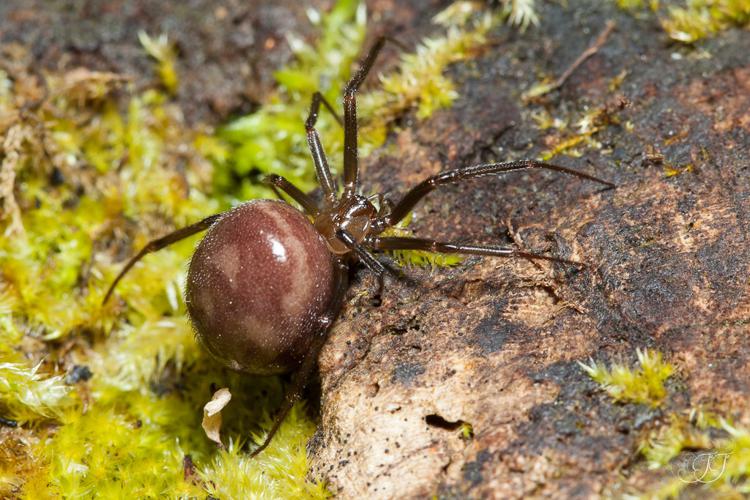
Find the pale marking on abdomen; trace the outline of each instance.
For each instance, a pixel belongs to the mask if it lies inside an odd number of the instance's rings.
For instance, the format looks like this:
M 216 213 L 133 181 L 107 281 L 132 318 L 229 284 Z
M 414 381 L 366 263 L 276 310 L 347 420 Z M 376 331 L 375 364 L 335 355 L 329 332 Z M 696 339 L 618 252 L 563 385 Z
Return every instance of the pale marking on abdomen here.
M 305 313 L 310 305 L 310 300 L 314 298 L 312 294 L 314 285 L 312 273 L 307 263 L 307 250 L 303 241 L 296 236 L 282 216 L 272 207 L 263 207 L 265 212 L 275 223 L 278 239 L 287 251 L 287 260 L 285 264 L 288 268 L 286 272 L 292 279 L 292 286 L 283 291 L 281 298 L 281 306 L 284 313 L 290 317 L 297 317 Z

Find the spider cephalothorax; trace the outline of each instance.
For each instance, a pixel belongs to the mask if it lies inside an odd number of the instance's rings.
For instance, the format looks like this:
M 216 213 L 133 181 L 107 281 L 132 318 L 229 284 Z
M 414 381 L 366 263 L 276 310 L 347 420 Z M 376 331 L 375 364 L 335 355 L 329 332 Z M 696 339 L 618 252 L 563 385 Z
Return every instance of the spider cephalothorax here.
M 306 125 L 307 136 L 323 198 L 320 205 L 281 176 L 271 175 L 266 180 L 281 199 L 281 190 L 301 206 L 303 213 L 282 201 L 260 200 L 248 202 L 152 241 L 127 263 L 104 296 L 106 301 L 121 278 L 143 256 L 203 230 L 209 230 L 191 258 L 186 287 L 186 303 L 198 338 L 211 354 L 230 368 L 256 374 L 294 372 L 294 378 L 272 428 L 264 441 L 252 454 L 257 454 L 266 447 L 305 385 L 329 330 L 340 310 L 348 283 L 348 270 L 353 263 L 360 262 L 377 275 L 382 288 L 386 267 L 377 260 L 373 252 L 399 250 L 421 250 L 501 257 L 521 257 L 579 264 L 565 259 L 520 251 L 513 247 L 470 245 L 416 238 L 383 236 L 383 232 L 403 220 L 420 200 L 437 187 L 469 179 L 534 168 L 551 170 L 594 181 L 612 187 L 612 183 L 564 167 L 530 160 L 486 164 L 446 171 L 426 179 L 406 193 L 398 203 L 391 204 L 382 197 L 378 207 L 358 192 L 356 93 L 387 38 L 379 38 L 343 91 L 343 121 L 319 92 L 315 93 Z M 315 127 L 321 103 L 327 108 L 344 128 L 343 188 L 340 195 Z

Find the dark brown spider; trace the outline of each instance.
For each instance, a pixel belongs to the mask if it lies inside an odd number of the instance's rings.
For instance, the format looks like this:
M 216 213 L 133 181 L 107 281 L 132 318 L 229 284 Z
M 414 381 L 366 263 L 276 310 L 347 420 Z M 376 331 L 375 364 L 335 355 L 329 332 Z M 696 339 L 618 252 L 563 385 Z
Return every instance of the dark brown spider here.
M 521 257 L 577 264 L 565 259 L 519 251 L 512 247 L 468 245 L 415 238 L 380 236 L 385 230 L 401 221 L 424 196 L 439 186 L 473 178 L 535 168 L 551 170 L 598 182 L 613 188 L 612 183 L 567 168 L 530 160 L 479 165 L 463 169 L 446 171 L 425 180 L 409 191 L 394 205 L 384 202 L 377 207 L 358 192 L 356 94 L 387 39 L 379 38 L 345 88 L 343 97 L 344 115 L 343 122 L 319 92 L 314 94 L 306 126 L 308 142 L 324 199 L 320 205 L 281 176 L 272 175 L 266 178 L 278 196 L 282 190 L 303 208 L 304 214 L 282 201 L 258 200 L 248 202 L 152 241 L 128 262 L 107 291 L 105 302 L 119 281 L 135 263 L 145 255 L 204 230 L 209 230 L 197 247 L 190 263 L 185 294 L 187 307 L 198 338 L 210 353 L 228 367 L 253 374 L 276 374 L 294 372 L 293 379 L 272 427 L 264 441 L 251 455 L 256 455 L 266 447 L 305 386 L 329 331 L 341 308 L 348 283 L 349 266 L 358 261 L 375 273 L 381 286 L 387 269 L 373 255 L 372 251 L 411 250 L 504 257 Z M 315 126 L 322 103 L 345 128 L 343 190 L 340 197 Z

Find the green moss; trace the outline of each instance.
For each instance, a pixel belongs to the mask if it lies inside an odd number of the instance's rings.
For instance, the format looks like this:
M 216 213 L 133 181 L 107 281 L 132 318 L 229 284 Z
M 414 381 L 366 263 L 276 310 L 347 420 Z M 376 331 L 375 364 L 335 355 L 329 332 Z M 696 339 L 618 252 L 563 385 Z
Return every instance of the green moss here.
M 238 196 L 245 197 L 247 187 L 255 185 L 262 175 L 272 173 L 282 175 L 305 191 L 317 186 L 311 164 L 304 126 L 313 92 L 318 91 L 337 109 L 353 61 L 362 53 L 365 17 L 362 5 L 353 0 L 337 2 L 333 11 L 319 21 L 324 34 L 314 47 L 292 36 L 291 45 L 297 58 L 294 64 L 276 73 L 279 90 L 259 111 L 230 123 L 220 131 L 220 137 L 230 144 L 228 159 L 234 175 L 221 179 L 221 185 L 227 187 L 238 177 L 244 179 Z M 418 45 L 416 52 L 402 55 L 400 64 L 392 74 L 381 76 L 377 89 L 360 94 L 358 106 L 361 124 L 359 140 L 360 155 L 365 156 L 384 143 L 391 124 L 400 116 L 414 108 L 419 119 L 427 118 L 436 110 L 450 105 L 457 96 L 453 82 L 443 74 L 448 65 L 471 57 L 486 41 L 486 34 L 501 18 L 485 13 L 473 2 L 458 2 L 435 18 L 435 22 L 445 27 L 448 32 L 443 36 L 425 40 Z M 332 170 L 336 171 L 343 151 L 343 131 L 327 111 L 321 111 L 316 127 L 322 139 Z
M 617 5 L 621 8 L 627 10 L 633 11 L 646 8 L 647 7 L 654 11 L 658 10 L 659 4 L 659 0 L 616 0 Z
M 394 73 L 382 77 L 379 88 L 363 95 L 359 101 L 363 119 L 363 140 L 359 147 L 365 155 L 383 144 L 391 124 L 404 113 L 415 107 L 418 118 L 424 119 L 438 109 L 450 106 L 458 96 L 453 83 L 444 73 L 450 64 L 471 58 L 486 42 L 486 36 L 490 29 L 497 24 L 500 18 L 476 9 L 476 4 L 458 2 L 435 17 L 435 21 L 448 29 L 444 36 L 425 40 L 418 46 L 416 52 L 402 55 L 400 64 Z
M 237 441 L 268 426 L 268 412 L 278 406 L 283 388 L 277 379 L 247 379 L 221 369 L 199 350 L 180 301 L 184 270 L 195 240 L 182 242 L 143 260 L 117 290 L 116 299 L 102 307 L 103 292 L 121 267 L 123 257 L 156 236 L 228 206 L 228 198 L 213 190 L 214 160 L 220 160 L 224 149 L 215 139 L 182 124 L 180 110 L 160 92 L 133 93 L 117 75 L 81 71 L 48 76 L 49 100 L 20 114 L 24 96 L 36 90 L 24 75 L 16 75 L 0 110 L 3 168 L 15 175 L 2 198 L 13 201 L 18 211 L 2 220 L 6 236 L 0 243 L 0 416 L 17 420 L 23 426 L 2 436 L 3 446 L 32 428 L 39 443 L 21 448 L 0 477 L 1 494 L 30 498 L 95 496 L 132 498 L 205 496 L 212 476 L 209 466 L 218 452 L 200 429 L 201 406 L 210 398 L 212 382 L 229 387 L 239 396 L 227 414 L 226 435 Z M 277 488 L 293 490 L 306 482 L 298 455 Z M 298 428 L 283 445 L 289 446 L 310 435 L 312 423 L 299 410 L 290 424 Z M 95 375 L 74 387 L 65 383 L 65 372 L 77 364 L 85 364 Z M 197 474 L 186 481 L 182 463 L 187 453 L 194 458 L 197 469 L 206 468 L 205 481 Z M 116 87 L 131 95 L 123 107 L 109 96 Z M 323 487 L 310 482 L 311 497 Z M 270 454 L 283 469 L 286 458 Z
M 611 126 L 620 126 L 630 132 L 631 124 L 621 122 L 619 113 L 627 104 L 624 100 L 612 100 L 610 104 L 580 111 L 572 111 L 570 116 L 564 118 L 551 116 L 547 110 L 541 107 L 534 111 L 531 116 L 540 130 L 549 130 L 549 137 L 544 141 L 552 146 L 541 153 L 539 158 L 543 161 L 548 161 L 561 154 L 573 157 L 581 157 L 585 148 L 593 149 L 607 155 L 611 151 L 604 148 L 597 138 L 600 132 Z M 610 81 L 609 87 L 611 92 L 616 91 L 626 77 L 626 73 L 621 73 Z M 540 83 L 531 88 L 531 92 L 537 92 L 550 85 L 546 83 Z
M 459 437 L 462 439 L 467 441 L 473 439 L 474 435 L 474 430 L 472 424 L 466 422 L 462 422 L 459 428 Z
M 667 362 L 663 361 L 661 353 L 649 350 L 642 351 L 638 348 L 637 353 L 639 368 L 631 368 L 623 364 L 615 363 L 609 368 L 591 359 L 588 364 L 579 362 L 580 366 L 590 377 L 603 386 L 604 390 L 616 401 L 645 404 L 655 407 L 659 406 L 666 395 L 666 389 L 663 383 L 674 373 L 674 368 Z
M 227 448 L 214 455 L 213 461 L 200 471 L 200 476 L 206 485 L 209 494 L 217 498 L 327 498 L 329 495 L 323 482 L 309 482 L 305 480 L 308 468 L 306 453 L 306 444 L 314 429 L 314 424 L 305 416 L 303 405 L 299 404 L 294 407 L 281 427 L 277 435 L 266 450 L 255 459 L 248 458 L 241 445 L 232 439 Z M 264 435 L 256 434 L 255 441 L 259 443 Z M 266 417 L 265 426 L 270 426 L 270 418 Z
M 365 7 L 356 0 L 339 0 L 329 14 L 317 18 L 322 34 L 314 47 L 290 35 L 289 40 L 297 61 L 275 74 L 280 89 L 262 108 L 252 114 L 234 121 L 220 130 L 219 136 L 230 144 L 227 157 L 231 170 L 218 180 L 222 187 L 230 190 L 238 177 L 243 179 L 238 194 L 242 199 L 257 193 L 258 176 L 273 173 L 282 175 L 305 192 L 317 187 L 305 134 L 304 123 L 309 111 L 312 94 L 319 90 L 330 103 L 337 103 L 354 59 L 360 54 L 365 32 Z M 343 147 L 343 131 L 327 111 L 322 110 L 316 126 L 334 169 Z M 265 197 L 274 197 L 270 190 L 262 187 Z
M 179 84 L 179 80 L 176 68 L 176 54 L 174 48 L 165 34 L 160 35 L 157 39 L 152 38 L 142 30 L 138 35 L 139 41 L 144 48 L 158 63 L 157 71 L 163 86 L 172 95 L 176 94 Z
M 0 403 L 5 409 L 5 417 L 10 418 L 21 424 L 40 419 L 57 417 L 64 408 L 71 405 L 73 401 L 69 396 L 70 388 L 64 384 L 62 377 L 58 376 L 46 377 L 38 373 L 40 364 L 30 367 L 23 363 L 7 363 L 0 363 Z
M 153 238 L 229 207 L 236 200 L 271 195 L 247 177 L 254 172 L 280 172 L 305 190 L 315 185 L 303 127 L 312 91 L 320 90 L 335 103 L 364 38 L 365 11 L 358 1 L 340 0 L 328 14 L 314 15 L 321 35 L 314 47 L 290 37 L 297 61 L 276 73 L 280 89 L 254 114 L 231 123 L 217 132 L 187 126 L 171 97 L 179 85 L 175 54 L 166 37 L 139 36 L 148 54 L 154 58 L 162 89 L 138 92 L 123 76 L 83 69 L 46 75 L 47 98 L 35 76 L 22 69 L 12 76 L 0 71 L 0 122 L 2 173 L 0 196 L 3 204 L 0 247 L 0 416 L 18 420 L 23 426 L 1 434 L 0 446 L 13 460 L 0 465 L 0 495 L 26 497 L 201 497 L 210 494 L 224 498 L 265 497 L 323 498 L 327 495 L 324 484 L 308 481 L 305 445 L 315 426 L 298 404 L 269 448 L 255 460 L 248 459 L 245 444 L 250 436 L 257 442 L 271 424 L 270 414 L 281 402 L 283 387 L 279 379 L 241 376 L 218 367 L 197 346 L 181 298 L 186 266 L 196 237 L 145 257 L 119 286 L 112 301 L 102 307 L 102 295 L 129 255 Z M 448 64 L 473 56 L 496 19 L 472 8 L 463 21 L 444 19 L 447 35 L 423 42 L 416 55 L 404 56 L 396 74 L 385 79 L 388 89 L 364 95 L 363 151 L 382 143 L 393 120 L 414 107 L 422 118 L 456 98 L 452 83 L 441 75 Z M 234 397 L 224 413 L 222 434 L 231 446 L 221 451 L 202 434 L 201 408 L 217 387 L 229 387 Z M 343 141 L 341 128 L 324 112 L 318 122 L 330 158 L 339 159 Z M 66 373 L 76 365 L 86 365 L 94 374 L 90 381 L 67 384 Z M 405 259 L 432 265 L 450 265 L 456 257 L 415 254 Z M 238 176 L 246 179 L 239 190 L 231 180 Z
M 667 412 L 659 424 L 645 434 L 637 449 L 649 469 L 664 472 L 665 479 L 655 484 L 647 491 L 629 495 L 633 498 L 656 499 L 678 498 L 687 488 L 700 488 L 708 494 L 732 498 L 750 493 L 750 431 L 734 424 L 719 413 L 700 408 L 694 408 L 687 412 Z M 623 364 L 615 363 L 609 368 L 592 360 L 588 363 L 579 363 L 586 373 L 602 386 L 615 401 L 645 404 L 655 408 L 661 406 L 666 394 L 664 383 L 674 372 L 674 368 L 663 360 L 660 353 L 648 350 L 637 350 L 638 368 L 631 368 Z M 688 451 L 693 455 L 682 455 Z

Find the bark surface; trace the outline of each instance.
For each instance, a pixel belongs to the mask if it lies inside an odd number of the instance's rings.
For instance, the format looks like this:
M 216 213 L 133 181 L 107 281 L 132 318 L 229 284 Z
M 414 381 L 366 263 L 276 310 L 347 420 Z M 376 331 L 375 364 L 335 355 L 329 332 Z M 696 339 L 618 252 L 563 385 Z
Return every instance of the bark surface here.
M 362 178 L 373 191 L 387 191 L 395 198 L 424 177 L 448 169 L 484 162 L 536 157 L 565 138 L 564 132 L 539 129 L 531 116 L 544 112 L 568 120 L 596 107 L 604 110 L 605 123 L 579 159 L 559 155 L 553 160 L 618 183 L 616 190 L 603 190 L 593 183 L 540 171 L 469 182 L 435 191 L 415 212 L 415 235 L 450 241 L 518 244 L 522 248 L 586 262 L 586 269 L 522 260 L 468 258 L 456 268 L 406 271 L 413 281 L 389 282 L 380 308 L 369 304 L 374 285 L 364 271 L 319 361 L 322 380 L 322 423 L 313 444 L 315 472 L 325 476 L 341 498 L 455 498 L 586 497 L 644 488 L 658 480 L 659 474 L 644 474 L 636 449 L 648 430 L 665 420 L 667 414 L 701 406 L 715 407 L 741 424 L 750 425 L 750 297 L 748 241 L 750 234 L 750 68 L 746 53 L 750 31 L 727 31 L 693 49 L 671 45 L 654 20 L 637 20 L 603 1 L 576 1 L 569 8 L 543 3 L 541 27 L 520 35 L 506 28 L 497 32 L 498 42 L 475 60 L 451 69 L 460 96 L 452 108 L 437 113 L 425 122 L 409 122 L 381 154 L 366 160 Z M 637 347 L 660 350 L 677 369 L 662 409 L 612 402 L 576 363 L 589 360 L 634 362 Z M 535 104 L 523 105 L 519 96 L 544 74 L 556 77 L 586 48 L 611 18 L 618 25 L 601 51 L 583 64 L 562 87 Z M 475 437 L 463 440 L 460 430 L 463 423 L 471 424 Z

